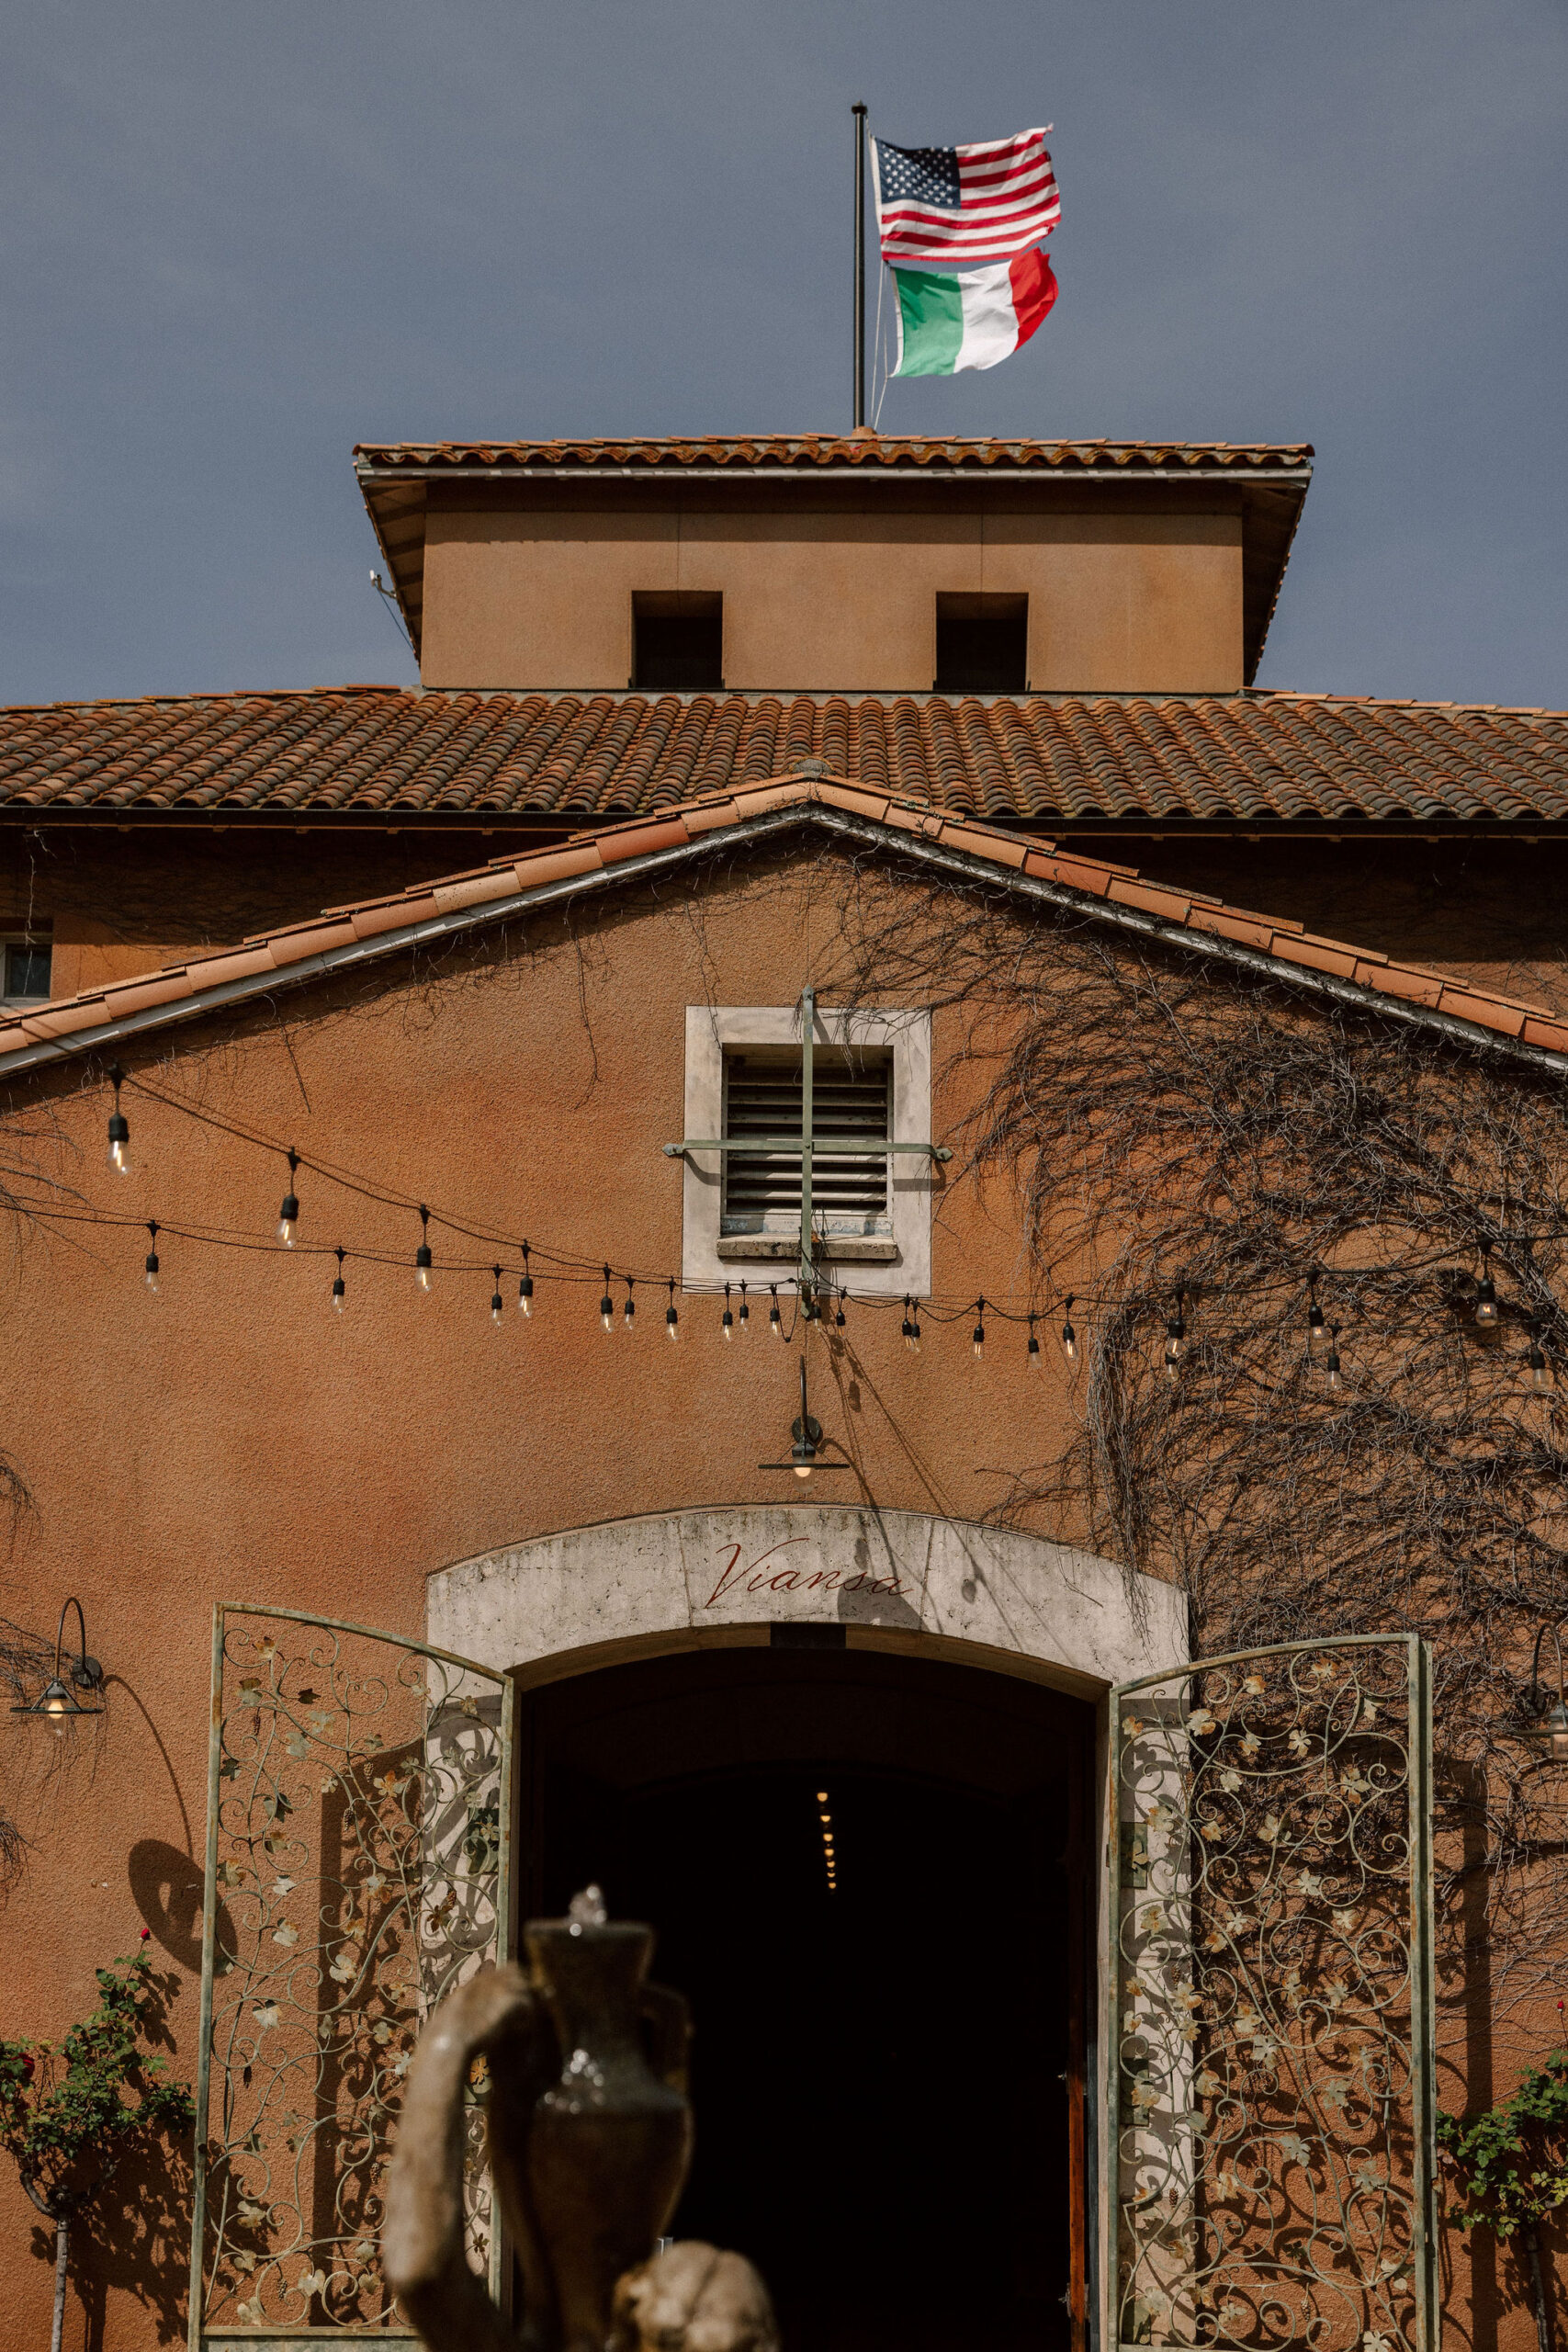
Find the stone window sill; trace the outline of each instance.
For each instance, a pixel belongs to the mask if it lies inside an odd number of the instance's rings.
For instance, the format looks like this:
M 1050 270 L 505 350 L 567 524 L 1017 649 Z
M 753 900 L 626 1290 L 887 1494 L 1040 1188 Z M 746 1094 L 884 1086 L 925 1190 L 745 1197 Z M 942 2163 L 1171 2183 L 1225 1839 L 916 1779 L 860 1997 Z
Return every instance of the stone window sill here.
M 743 1235 L 720 1237 L 716 1244 L 716 1254 L 723 1262 L 747 1261 L 794 1262 L 799 1259 L 798 1237 Z M 891 1263 L 899 1257 L 898 1246 L 893 1238 L 818 1237 L 815 1252 L 818 1262 Z

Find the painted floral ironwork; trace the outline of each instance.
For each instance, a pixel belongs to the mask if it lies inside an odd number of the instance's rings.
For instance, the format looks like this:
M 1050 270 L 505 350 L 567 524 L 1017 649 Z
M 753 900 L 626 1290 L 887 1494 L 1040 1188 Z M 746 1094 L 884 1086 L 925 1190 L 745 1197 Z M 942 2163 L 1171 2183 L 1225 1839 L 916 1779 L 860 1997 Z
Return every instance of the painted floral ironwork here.
M 377 2262 L 383 2178 L 404 2075 L 421 2024 L 449 1988 L 485 1959 L 502 1956 L 507 1912 L 502 1828 L 509 1801 L 509 1717 L 503 1677 L 420 1645 L 317 1617 L 229 1609 L 217 1611 L 210 1772 L 199 2168 L 192 2337 L 388 2324 L 401 2334 Z M 469 2250 L 481 2268 L 491 2255 L 477 2085 Z
M 1115 2339 L 1123 2344 L 1314 2347 L 1316 2352 L 1431 2352 L 1429 1768 L 1426 1651 L 1416 1639 L 1337 1639 L 1222 1659 L 1117 1692 L 1114 1726 L 1120 1870 L 1110 2113 L 1116 2188 Z

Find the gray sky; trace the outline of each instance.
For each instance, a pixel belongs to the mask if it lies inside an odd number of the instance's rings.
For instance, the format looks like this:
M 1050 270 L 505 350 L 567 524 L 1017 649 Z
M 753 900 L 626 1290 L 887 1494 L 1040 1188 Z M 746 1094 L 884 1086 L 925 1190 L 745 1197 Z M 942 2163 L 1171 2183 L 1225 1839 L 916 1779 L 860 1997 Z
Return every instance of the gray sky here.
M 1061 299 L 1026 351 L 989 373 L 891 386 L 886 430 L 1315 442 L 1319 466 L 1260 683 L 1350 693 L 1568 705 L 1568 508 L 1562 447 L 1568 15 L 1556 0 L 971 0 L 961 12 L 930 0 L 513 0 L 39 1 L 10 15 L 0 58 L 0 702 L 413 677 L 366 576 L 376 553 L 349 467 L 355 439 L 833 429 L 849 426 L 850 100 L 863 96 L 882 134 L 907 143 L 962 142 L 1050 121 L 1065 214 L 1052 244 Z

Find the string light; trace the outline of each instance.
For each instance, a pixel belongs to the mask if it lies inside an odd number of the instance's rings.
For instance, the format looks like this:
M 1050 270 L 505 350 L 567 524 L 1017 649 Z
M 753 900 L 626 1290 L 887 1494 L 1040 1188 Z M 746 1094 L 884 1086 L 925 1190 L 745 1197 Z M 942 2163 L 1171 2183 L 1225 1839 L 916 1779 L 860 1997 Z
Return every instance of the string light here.
M 110 1169 L 122 1174 L 130 1173 L 130 1125 L 120 1107 L 120 1091 L 125 1073 L 117 1062 L 111 1066 L 107 1073 L 114 1091 L 114 1109 L 107 1125 L 107 1162 Z
M 1175 1380 L 1179 1366 L 1188 1351 L 1188 1343 L 1183 1311 L 1184 1291 L 1179 1287 L 1176 1295 L 1176 1313 L 1168 1322 L 1164 1353 L 1164 1369 L 1167 1379 Z
M 1310 1302 L 1307 1321 L 1309 1351 L 1314 1356 L 1321 1356 L 1327 1344 L 1328 1334 L 1324 1312 L 1316 1294 L 1317 1277 L 1315 1273 L 1309 1277 Z
M 428 1239 L 429 1208 L 422 1203 L 418 1209 L 422 1226 L 422 1240 L 417 1250 L 414 1261 L 417 1285 L 422 1295 L 429 1295 L 432 1287 L 431 1279 L 433 1257 Z
M 1529 1325 L 1530 1340 L 1528 1357 L 1528 1363 L 1532 1387 L 1539 1392 L 1546 1392 L 1551 1385 L 1550 1374 L 1545 1354 L 1540 1344 L 1542 1327 L 1538 1320 Z
M 607 1334 L 614 1329 L 614 1303 L 610 1294 L 611 1270 L 606 1263 L 603 1268 L 604 1283 L 604 1291 L 601 1298 L 599 1309 L 603 1328 Z
M 782 1340 L 784 1337 L 782 1318 L 777 1298 L 777 1284 L 770 1284 L 771 1305 L 769 1314 L 769 1327 L 773 1335 Z
M 623 1309 L 623 1321 L 624 1327 L 628 1332 L 634 1329 L 636 1308 L 633 1295 L 634 1277 L 625 1277 L 626 1283 L 626 1296 Z
M 743 1279 L 739 1284 L 740 1300 L 738 1319 L 739 1329 L 744 1332 L 749 1329 L 750 1311 L 747 1295 L 747 1283 Z
M 921 1352 L 921 1329 L 919 1318 L 919 1302 L 911 1299 L 911 1326 L 908 1344 L 909 1352 L 918 1358 Z
M 669 1302 L 665 1319 L 667 1338 L 673 1342 L 679 1339 L 679 1314 L 674 1302 L 675 1285 L 674 1277 L 668 1280 Z
M 280 1206 L 277 1238 L 286 1247 L 292 1247 L 299 1216 L 299 1205 L 294 1188 L 294 1178 L 299 1164 L 299 1154 L 291 1148 L 287 1155 L 289 1172 L 289 1184 Z
M 519 1281 L 518 1302 L 519 1309 L 525 1317 L 531 1317 L 533 1310 L 534 1283 L 529 1268 L 530 1246 L 525 1240 L 521 1246 L 521 1252 L 524 1261 L 524 1272 Z
M 155 1295 L 159 1294 L 160 1286 L 159 1277 L 160 1263 L 156 1244 L 159 1228 L 156 1219 L 148 1221 L 147 1229 L 152 1245 L 145 1258 L 145 1283 L 149 1292 Z
M 1478 1283 L 1473 1319 L 1477 1327 L 1485 1329 L 1495 1329 L 1499 1321 L 1499 1309 L 1496 1299 L 1495 1287 L 1490 1270 L 1489 1257 L 1483 1250 L 1482 1253 L 1483 1272 Z
M 984 1323 L 985 1300 L 982 1295 L 976 1302 L 976 1313 L 977 1318 L 972 1336 L 973 1351 L 977 1360 L 982 1359 L 986 1337 Z
M 734 1317 L 729 1304 L 731 1289 L 730 1283 L 727 1282 L 724 1286 L 724 1297 L 725 1303 L 721 1319 L 721 1331 L 723 1339 L 726 1342 L 731 1342 L 733 1339 L 734 1326 Z
M 1337 1323 L 1329 1326 L 1329 1346 L 1325 1363 L 1328 1387 L 1334 1391 L 1341 1390 L 1343 1384 L 1340 1357 L 1337 1349 L 1337 1341 L 1341 1327 Z
M 502 1267 L 497 1262 L 492 1269 L 494 1286 L 491 1302 L 491 1319 L 492 1328 L 500 1329 L 503 1320 L 504 1304 L 500 1287 L 502 1273 Z
M 343 1270 L 346 1253 L 343 1246 L 338 1246 L 335 1251 L 338 1271 L 332 1286 L 331 1295 L 333 1310 L 339 1315 L 344 1314 L 345 1299 L 345 1285 Z
M 1026 1354 L 1026 1368 L 1031 1372 L 1037 1372 L 1040 1368 L 1041 1352 L 1039 1340 L 1034 1329 L 1036 1318 L 1035 1311 L 1031 1310 L 1028 1315 L 1028 1334 Z
M 1068 1294 L 1066 1298 L 1064 1306 L 1065 1319 L 1061 1334 L 1061 1342 L 1065 1358 L 1069 1366 L 1077 1363 L 1078 1352 L 1077 1335 L 1071 1320 L 1071 1310 L 1074 1301 L 1074 1295 Z
M 901 1327 L 901 1334 L 907 1351 L 913 1352 L 914 1341 L 914 1326 L 911 1315 L 911 1297 L 906 1294 L 903 1301 L 904 1312 Z
M 829 1807 L 829 1792 L 825 1791 L 816 1792 L 823 1843 L 826 1881 L 829 1891 L 836 1891 L 836 1860 L 830 1811 Z
M 846 1325 L 845 1302 L 846 1295 L 841 1285 L 837 1292 L 837 1307 L 834 1319 L 836 1329 L 842 1329 Z

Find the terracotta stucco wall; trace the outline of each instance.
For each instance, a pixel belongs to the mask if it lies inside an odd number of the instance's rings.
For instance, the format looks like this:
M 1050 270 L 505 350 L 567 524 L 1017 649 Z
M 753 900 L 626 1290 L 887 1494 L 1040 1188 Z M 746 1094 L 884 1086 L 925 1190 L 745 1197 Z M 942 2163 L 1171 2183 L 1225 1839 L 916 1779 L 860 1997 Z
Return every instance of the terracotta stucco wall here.
M 189 1933 L 203 1827 L 209 1609 L 220 1594 L 313 1609 L 419 1634 L 432 1571 L 550 1530 L 642 1511 L 775 1499 L 787 1480 L 757 1470 L 789 1440 L 796 1357 L 756 1319 L 745 1343 L 721 1344 L 716 1300 L 684 1298 L 680 1344 L 664 1340 L 662 1272 L 680 1264 L 681 1170 L 659 1148 L 680 1131 L 687 1001 L 792 1002 L 823 946 L 826 914 L 790 884 L 733 885 L 704 911 L 606 910 L 583 944 L 477 958 L 356 1004 L 319 992 L 283 998 L 236 1043 L 200 1028 L 170 1031 L 130 1066 L 210 1112 L 494 1231 L 644 1272 L 637 1335 L 601 1330 L 598 1278 L 567 1286 L 537 1258 L 537 1314 L 491 1327 L 489 1250 L 434 1229 L 435 1291 L 422 1299 L 411 1272 L 419 1220 L 301 1171 L 302 1240 L 388 1251 L 394 1265 L 348 1264 L 348 1313 L 330 1312 L 331 1256 L 306 1258 L 271 1245 L 285 1163 L 128 1090 L 134 1172 L 114 1179 L 103 1165 L 107 1090 L 55 1082 L 48 1166 L 95 1209 L 254 1236 L 260 1250 L 197 1249 L 164 1232 L 162 1295 L 145 1292 L 141 1225 L 28 1229 L 7 1255 L 8 1446 L 35 1497 L 8 1562 L 0 1612 L 51 1633 L 62 1595 L 77 1590 L 111 1681 L 107 1722 L 57 1747 L 44 1725 L 0 1716 L 0 1758 L 35 1844 L 6 1917 L 7 2030 L 54 2031 L 89 2003 L 94 1964 L 133 1948 L 143 1923 L 181 1980 L 174 2012 L 179 2068 L 193 2068 L 197 1993 Z M 971 1518 L 998 1489 L 1005 1464 L 1039 1456 L 1068 1406 L 1056 1373 L 1027 1378 L 1021 1331 L 997 1327 L 991 1357 L 976 1366 L 962 1319 L 908 1358 L 892 1315 L 853 1309 L 833 1366 L 817 1347 L 812 1403 L 832 1437 L 861 1453 L 870 1493 L 885 1503 Z M 128 2216 L 83 2260 L 90 2305 L 107 2292 L 104 2346 L 150 2346 L 184 2265 L 176 2244 L 160 2272 Z M 1016 1239 L 1005 1203 L 961 1193 L 939 1216 L 936 1279 L 943 1292 L 1007 1294 L 1016 1276 Z M 51 2269 L 28 2251 L 36 2215 L 0 2170 L 0 2346 L 32 2346 L 47 2330 Z M 83 2305 L 73 2284 L 67 2345 L 83 2344 Z M 949 1088 L 936 1117 L 950 1125 L 958 1105 Z
M 281 996 L 243 1027 L 176 1026 L 122 1058 L 158 1090 L 224 1123 L 209 1126 L 130 1089 L 133 1174 L 112 1179 L 102 1161 L 107 1090 L 71 1073 L 11 1095 L 10 1110 L 47 1102 L 33 1150 L 61 1196 L 129 1223 L 7 1226 L 7 1444 L 34 1496 L 8 1558 L 0 1612 L 50 1633 L 63 1593 L 79 1591 L 110 1682 L 107 1719 L 57 1747 L 42 1724 L 0 1716 L 0 1769 L 34 1845 L 6 1916 L 7 2030 L 56 2031 L 90 2001 L 93 1964 L 132 1948 L 144 1923 L 177 1979 L 175 2061 L 194 2068 L 193 1895 L 203 1826 L 209 1609 L 220 1595 L 316 1610 L 419 1634 L 432 1572 L 556 1530 L 644 1512 L 775 1501 L 787 1482 L 756 1468 L 781 1449 L 795 1406 L 795 1351 L 765 1334 L 724 1346 L 715 1299 L 682 1297 L 679 1344 L 662 1337 L 663 1277 L 680 1263 L 681 1173 L 659 1148 L 680 1132 L 685 1005 L 704 1001 L 788 1004 L 819 968 L 836 922 L 834 894 L 790 865 L 719 883 L 701 902 L 604 900 L 573 940 L 542 922 L 530 944 L 493 932 L 450 961 Z M 1056 1351 L 1030 1376 L 1021 1330 L 992 1317 L 986 1359 L 974 1360 L 965 1300 L 1017 1297 L 1021 1251 L 1010 1197 L 954 1185 L 935 1215 L 934 1283 L 953 1320 L 927 1312 L 923 1355 L 908 1357 L 891 1315 L 852 1306 L 842 1340 L 813 1341 L 813 1409 L 862 1467 L 864 1493 L 886 1507 L 972 1520 L 1004 1492 L 1009 1470 L 1058 1451 L 1077 1402 Z M 70 2300 L 69 2351 L 139 2352 L 177 2324 L 184 2248 L 143 2239 L 157 2199 L 130 2195 L 83 2255 Z M 419 1199 L 474 1227 L 536 1243 L 536 1316 L 490 1323 L 490 1250 L 435 1226 L 435 1289 L 422 1298 L 412 1277 Z M 51 2268 L 33 2250 L 36 2215 L 0 2172 L 0 2352 L 35 2346 L 47 2326 Z M 281 1250 L 272 1239 L 288 1143 L 411 1204 L 386 1207 L 309 1168 L 300 1174 L 301 1243 L 384 1252 L 388 1264 L 348 1264 L 348 1313 L 330 1312 L 333 1258 Z M 637 1336 L 600 1329 L 598 1263 L 640 1272 Z M 937 1014 L 935 1129 L 950 1133 L 968 1102 L 972 1075 L 946 1072 L 954 1016 Z M 146 1216 L 162 1220 L 163 1295 L 150 1298 L 141 1274 Z M 260 1247 L 197 1248 L 178 1227 L 198 1226 Z M 589 1262 L 587 1280 L 553 1279 L 547 1249 Z M 227 1127 L 271 1138 L 277 1152 L 243 1143 Z
M 1242 685 L 1242 537 L 1239 513 L 1010 513 L 946 502 L 922 510 L 716 512 L 700 505 L 616 512 L 431 506 L 425 547 L 423 674 L 426 685 L 461 688 L 624 689 L 632 680 L 632 597 L 637 592 L 701 592 L 724 595 L 724 684 L 735 690 L 931 691 L 934 679 L 937 594 L 1024 594 L 1030 597 L 1029 686 L 1035 691 L 1227 692 Z

